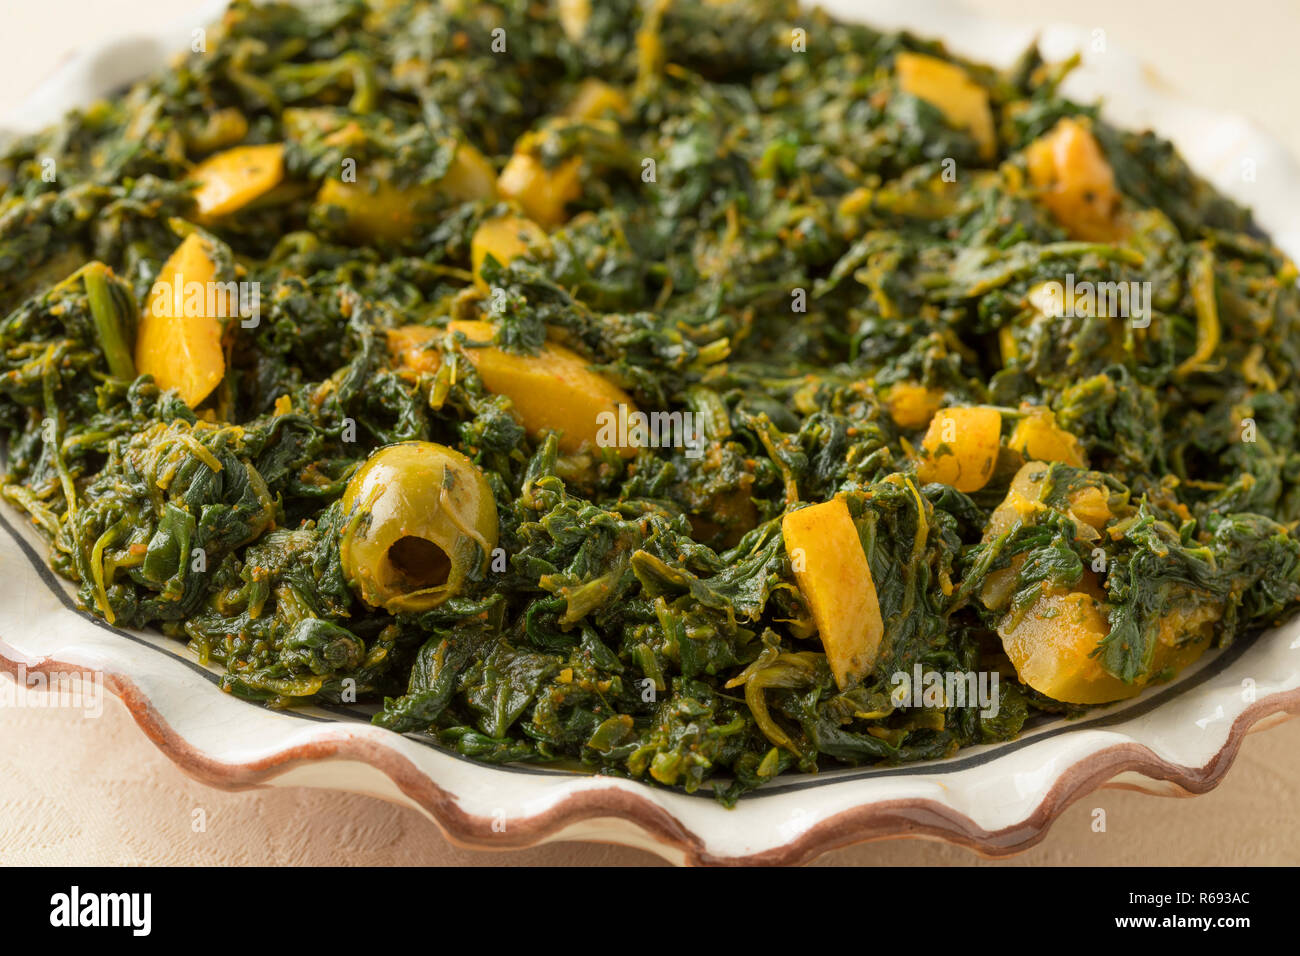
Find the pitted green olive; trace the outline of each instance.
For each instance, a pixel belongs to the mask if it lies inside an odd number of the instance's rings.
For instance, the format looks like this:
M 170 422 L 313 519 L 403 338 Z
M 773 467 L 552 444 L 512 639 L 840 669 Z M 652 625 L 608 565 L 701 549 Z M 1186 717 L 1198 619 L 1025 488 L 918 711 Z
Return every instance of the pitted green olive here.
M 393 613 L 425 611 L 442 603 L 462 589 L 466 575 L 487 561 L 498 540 L 498 521 L 495 501 L 484 476 L 466 456 L 452 449 L 430 442 L 406 442 L 377 449 L 350 480 L 342 499 L 345 524 L 339 556 L 348 581 L 366 603 Z

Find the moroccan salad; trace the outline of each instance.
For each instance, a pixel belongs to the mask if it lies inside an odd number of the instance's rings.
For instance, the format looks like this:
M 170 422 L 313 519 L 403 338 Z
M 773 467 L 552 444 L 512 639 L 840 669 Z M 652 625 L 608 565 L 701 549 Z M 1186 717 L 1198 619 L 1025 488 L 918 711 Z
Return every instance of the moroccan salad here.
M 784 0 L 383 0 L 261 5 L 238 0 L 169 67 L 0 152 L 0 424 L 6 439 L 5 502 L 27 514 L 86 610 L 121 628 L 158 628 L 222 671 L 224 691 L 272 706 L 354 707 L 380 724 L 488 762 L 555 762 L 735 798 L 786 771 L 928 759 L 1018 736 L 1027 720 L 1133 697 L 1222 646 L 1288 618 L 1300 597 L 1300 296 L 1295 265 L 1155 133 L 1122 131 L 1058 91 L 1073 63 L 1048 64 L 1032 49 L 1006 72 L 962 60 L 936 42 L 837 21 Z

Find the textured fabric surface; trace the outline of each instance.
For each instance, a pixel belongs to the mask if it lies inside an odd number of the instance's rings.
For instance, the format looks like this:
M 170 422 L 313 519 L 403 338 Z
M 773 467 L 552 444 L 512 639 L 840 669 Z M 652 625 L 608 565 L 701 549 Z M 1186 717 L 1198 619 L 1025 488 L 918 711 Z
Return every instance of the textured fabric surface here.
M 0 708 L 0 864 L 420 864 L 475 865 L 655 864 L 658 859 L 642 852 L 607 846 L 564 844 L 500 854 L 452 848 L 422 815 L 372 798 L 299 788 L 223 793 L 189 779 L 148 743 L 118 700 L 109 697 L 102 716 L 91 721 L 70 710 Z M 1199 798 L 1173 801 L 1115 789 L 1089 795 L 1064 812 L 1044 841 L 1009 864 L 1300 864 L 1300 720 L 1288 724 L 1247 738 L 1238 761 L 1220 788 Z M 1084 6 L 1065 0 L 967 0 L 968 7 L 1011 19 L 1072 22 L 1104 35 L 1148 61 L 1159 75 L 1203 105 L 1240 111 L 1266 126 L 1300 155 L 1300 115 L 1292 101 L 1300 72 L 1292 47 L 1300 28 L 1300 6 L 1292 0 L 1239 0 L 1228 7 L 1208 0 L 1095 0 Z M 45 0 L 38 4 L 5 4 L 0 41 L 0 88 L 6 91 L 5 105 L 26 95 L 72 50 L 127 31 L 129 24 L 153 17 L 173 21 L 194 5 L 188 0 Z M 832 852 L 817 862 L 826 865 L 965 864 L 979 859 L 963 849 L 920 841 L 894 841 Z M 1105 811 L 1105 832 L 1094 830 L 1098 808 Z

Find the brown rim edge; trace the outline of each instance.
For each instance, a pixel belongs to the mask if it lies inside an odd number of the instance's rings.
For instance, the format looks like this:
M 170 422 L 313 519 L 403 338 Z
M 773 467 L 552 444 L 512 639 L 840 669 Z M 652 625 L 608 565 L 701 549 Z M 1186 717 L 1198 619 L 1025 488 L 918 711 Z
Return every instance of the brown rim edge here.
M 506 832 L 495 831 L 492 818 L 464 813 L 452 793 L 439 786 L 404 756 L 376 742 L 339 734 L 280 750 L 264 758 L 235 764 L 223 763 L 202 752 L 177 733 L 130 677 L 105 672 L 104 686 L 121 699 L 146 736 L 188 776 L 218 789 L 241 790 L 262 787 L 299 764 L 332 758 L 362 761 L 388 776 L 401 792 L 427 813 L 450 842 L 475 850 L 502 851 L 536 846 L 571 824 L 594 818 L 615 818 L 630 822 L 662 844 L 683 854 L 691 865 L 800 865 L 832 850 L 866 842 L 907 837 L 931 838 L 962 846 L 988 858 L 1010 857 L 1043 841 L 1053 821 L 1072 803 L 1101 787 L 1120 773 L 1132 771 L 1179 787 L 1185 795 L 1201 795 L 1217 786 L 1237 756 L 1243 739 L 1255 724 L 1270 717 L 1300 715 L 1300 688 L 1274 694 L 1253 703 L 1235 719 L 1224 744 L 1204 767 L 1195 768 L 1169 763 L 1142 745 L 1127 743 L 1106 748 L 1066 769 L 1028 818 L 1002 829 L 989 832 L 958 811 L 927 799 L 882 801 L 842 811 L 780 846 L 742 857 L 722 857 L 709 853 L 702 840 L 667 811 L 640 796 L 616 789 L 572 793 L 550 809 L 513 823 Z M 15 661 L 0 653 L 0 668 L 16 678 L 20 666 L 28 672 L 52 673 L 86 666 L 48 658 L 38 662 Z

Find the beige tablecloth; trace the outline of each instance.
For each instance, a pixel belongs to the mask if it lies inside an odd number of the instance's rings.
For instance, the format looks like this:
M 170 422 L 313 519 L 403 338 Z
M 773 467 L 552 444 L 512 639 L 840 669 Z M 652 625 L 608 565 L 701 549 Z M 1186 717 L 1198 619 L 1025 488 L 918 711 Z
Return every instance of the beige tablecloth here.
M 420 814 L 366 797 L 295 788 L 229 793 L 214 790 L 185 777 L 140 734 L 123 706 L 110 697 L 102 717 L 90 721 L 69 710 L 0 709 L 0 863 L 179 864 L 640 864 L 657 862 L 650 854 L 613 847 L 561 844 L 508 854 L 477 853 L 451 847 Z M 1300 863 L 1300 720 L 1248 738 L 1236 765 L 1218 790 L 1192 800 L 1170 800 L 1121 791 L 1101 791 L 1065 811 L 1044 842 L 1010 863 L 1167 864 Z M 1241 111 L 1272 130 L 1300 155 L 1300 112 L 1293 107 L 1300 71 L 1293 44 L 1300 33 L 1300 5 L 1291 0 L 1239 0 L 1227 5 L 1209 0 L 1091 0 L 1086 5 L 1064 0 L 968 0 L 968 6 L 1007 18 L 1077 22 L 1140 55 L 1162 76 L 1202 104 Z M 122 31 L 122 26 L 150 17 L 177 19 L 190 4 L 183 0 L 43 0 L 39 3 L 5 3 L 0 39 L 0 88 L 8 97 L 24 97 L 68 51 Z M 978 859 L 958 848 L 918 841 L 895 841 L 828 853 L 821 864 L 936 864 L 969 862 Z M 1107 831 L 1093 832 L 1093 809 L 1106 809 Z M 207 828 L 195 833 L 193 822 L 201 809 Z

